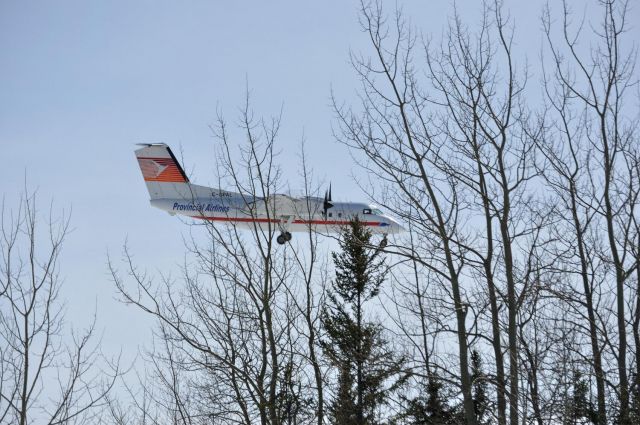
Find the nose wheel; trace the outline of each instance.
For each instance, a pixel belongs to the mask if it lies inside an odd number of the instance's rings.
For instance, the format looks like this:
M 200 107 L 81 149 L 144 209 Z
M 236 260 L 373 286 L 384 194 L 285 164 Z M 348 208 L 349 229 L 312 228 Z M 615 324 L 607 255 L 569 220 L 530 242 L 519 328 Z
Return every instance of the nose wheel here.
M 292 238 L 292 236 L 290 232 L 282 232 L 276 239 L 277 243 L 281 245 L 282 245 L 291 240 Z

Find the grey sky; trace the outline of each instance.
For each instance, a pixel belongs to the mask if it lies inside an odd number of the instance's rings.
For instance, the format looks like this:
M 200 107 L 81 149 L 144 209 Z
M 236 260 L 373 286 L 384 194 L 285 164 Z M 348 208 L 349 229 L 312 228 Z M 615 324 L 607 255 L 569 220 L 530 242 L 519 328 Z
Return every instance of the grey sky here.
M 345 148 L 335 143 L 331 133 L 333 113 L 330 107 L 330 88 L 345 102 L 353 101 L 357 82 L 347 60 L 349 49 L 369 53 L 367 42 L 357 23 L 357 1 L 334 0 L 313 2 L 289 1 L 254 2 L 210 1 L 0 1 L 0 146 L 1 150 L 0 187 L 10 205 L 20 191 L 26 174 L 30 188 L 38 188 L 43 213 L 53 198 L 58 209 L 72 207 L 72 232 L 68 238 L 61 264 L 70 321 L 80 327 L 98 303 L 99 326 L 104 330 L 105 350 L 114 352 L 122 345 L 131 347 L 148 335 L 149 322 L 139 320 L 143 315 L 116 302 L 105 264 L 107 251 L 117 257 L 126 237 L 138 262 L 152 270 L 170 271 L 184 256 L 181 234 L 187 230 L 182 222 L 148 206 L 146 190 L 133 154 L 135 142 L 161 141 L 184 153 L 187 169 L 198 183 L 211 183 L 214 178 L 213 140 L 209 128 L 219 109 L 233 122 L 248 82 L 257 114 L 277 114 L 283 106 L 283 126 L 280 139 L 282 165 L 290 164 L 286 175 L 296 190 L 297 155 L 302 134 L 306 136 L 309 159 L 318 177 L 333 181 L 335 199 L 367 200 L 352 179 L 352 163 Z M 543 1 L 506 1 L 516 24 L 516 43 L 530 60 L 534 92 L 539 79 L 537 66 L 541 42 L 539 18 Z M 450 1 L 399 1 L 418 29 L 437 38 L 452 10 Z M 456 4 L 470 22 L 477 20 L 480 1 L 462 0 Z M 640 22 L 638 8 L 634 3 L 629 22 Z

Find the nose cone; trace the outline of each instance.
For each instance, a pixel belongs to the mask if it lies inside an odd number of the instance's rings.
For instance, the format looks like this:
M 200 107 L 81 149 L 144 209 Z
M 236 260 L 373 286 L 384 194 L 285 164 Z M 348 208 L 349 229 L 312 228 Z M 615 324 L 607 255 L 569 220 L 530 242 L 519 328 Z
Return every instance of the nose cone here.
M 395 221 L 391 227 L 393 229 L 393 233 L 403 233 L 407 231 L 407 229 L 406 229 L 399 224 L 401 223 L 396 222 Z
M 405 228 L 398 223 L 397 222 L 393 222 L 391 227 L 392 231 L 392 233 L 396 234 L 405 232 L 406 230 Z
M 406 229 L 397 222 L 397 221 L 390 217 L 385 217 L 387 221 L 386 232 L 390 234 L 396 234 L 401 233 L 406 231 Z

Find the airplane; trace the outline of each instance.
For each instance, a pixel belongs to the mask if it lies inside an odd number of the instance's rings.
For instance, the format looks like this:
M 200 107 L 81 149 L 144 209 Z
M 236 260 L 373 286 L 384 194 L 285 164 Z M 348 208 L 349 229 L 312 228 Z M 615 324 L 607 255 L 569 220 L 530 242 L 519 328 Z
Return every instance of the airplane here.
M 377 206 L 364 203 L 348 202 L 332 202 L 331 186 L 323 198 L 317 197 L 293 197 L 283 194 L 276 194 L 265 198 L 192 184 L 169 147 L 163 143 L 139 144 L 142 148 L 136 150 L 135 153 L 150 196 L 151 205 L 167 212 L 171 215 L 181 215 L 217 223 L 232 223 L 241 227 L 251 228 L 255 226 L 265 229 L 276 225 L 280 232 L 275 241 L 281 246 L 292 239 L 291 232 L 309 231 L 310 227 L 322 232 L 337 233 L 355 217 L 375 234 L 394 234 L 404 231 L 403 227 L 394 219 L 380 210 Z

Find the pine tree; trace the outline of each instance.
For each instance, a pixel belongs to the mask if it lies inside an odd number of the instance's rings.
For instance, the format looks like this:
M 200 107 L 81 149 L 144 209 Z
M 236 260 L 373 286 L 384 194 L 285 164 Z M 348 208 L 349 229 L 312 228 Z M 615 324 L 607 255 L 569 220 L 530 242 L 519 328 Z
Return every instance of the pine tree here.
M 568 425 L 588 424 L 589 423 L 597 424 L 597 411 L 590 399 L 589 390 L 589 385 L 588 381 L 584 379 L 583 375 L 579 370 L 575 369 L 573 372 L 573 390 L 572 394 L 567 402 L 567 416 L 564 422 Z
M 329 302 L 323 313 L 322 322 L 327 337 L 322 341 L 323 350 L 329 361 L 338 370 L 338 378 L 336 396 L 329 410 L 333 423 L 361 425 L 378 423 L 379 408 L 387 401 L 389 397 L 408 377 L 403 371 L 404 359 L 393 352 L 383 337 L 383 329 L 379 324 L 367 321 L 364 317 L 364 304 L 376 297 L 387 273 L 381 247 L 385 240 L 378 247 L 372 246 L 372 233 L 355 218 L 343 233 L 340 242 L 341 253 L 333 253 L 333 259 L 336 269 L 336 276 L 328 296 Z
M 487 383 L 486 378 L 482 369 L 482 360 L 478 350 L 473 350 L 471 354 L 472 368 L 472 388 L 474 408 L 478 425 L 487 423 L 486 417 L 488 410 Z
M 407 407 L 401 418 L 406 419 L 412 424 L 419 425 L 456 425 L 459 423 L 464 423 L 464 419 L 461 415 L 456 406 L 451 406 L 446 402 L 447 393 L 447 389 L 441 380 L 437 376 L 433 375 L 429 377 L 420 394 L 412 399 L 408 400 Z
M 277 405 L 278 417 L 283 425 L 295 424 L 309 422 L 310 418 L 309 412 L 311 412 L 314 400 L 309 397 L 302 396 L 301 384 L 295 377 L 295 365 L 291 362 L 287 362 L 280 372 L 278 381 L 279 389 L 276 399 Z
M 630 381 L 634 383 L 632 386 L 631 395 L 631 403 L 629 414 L 631 423 L 640 423 L 640 381 L 638 375 L 633 373 Z

